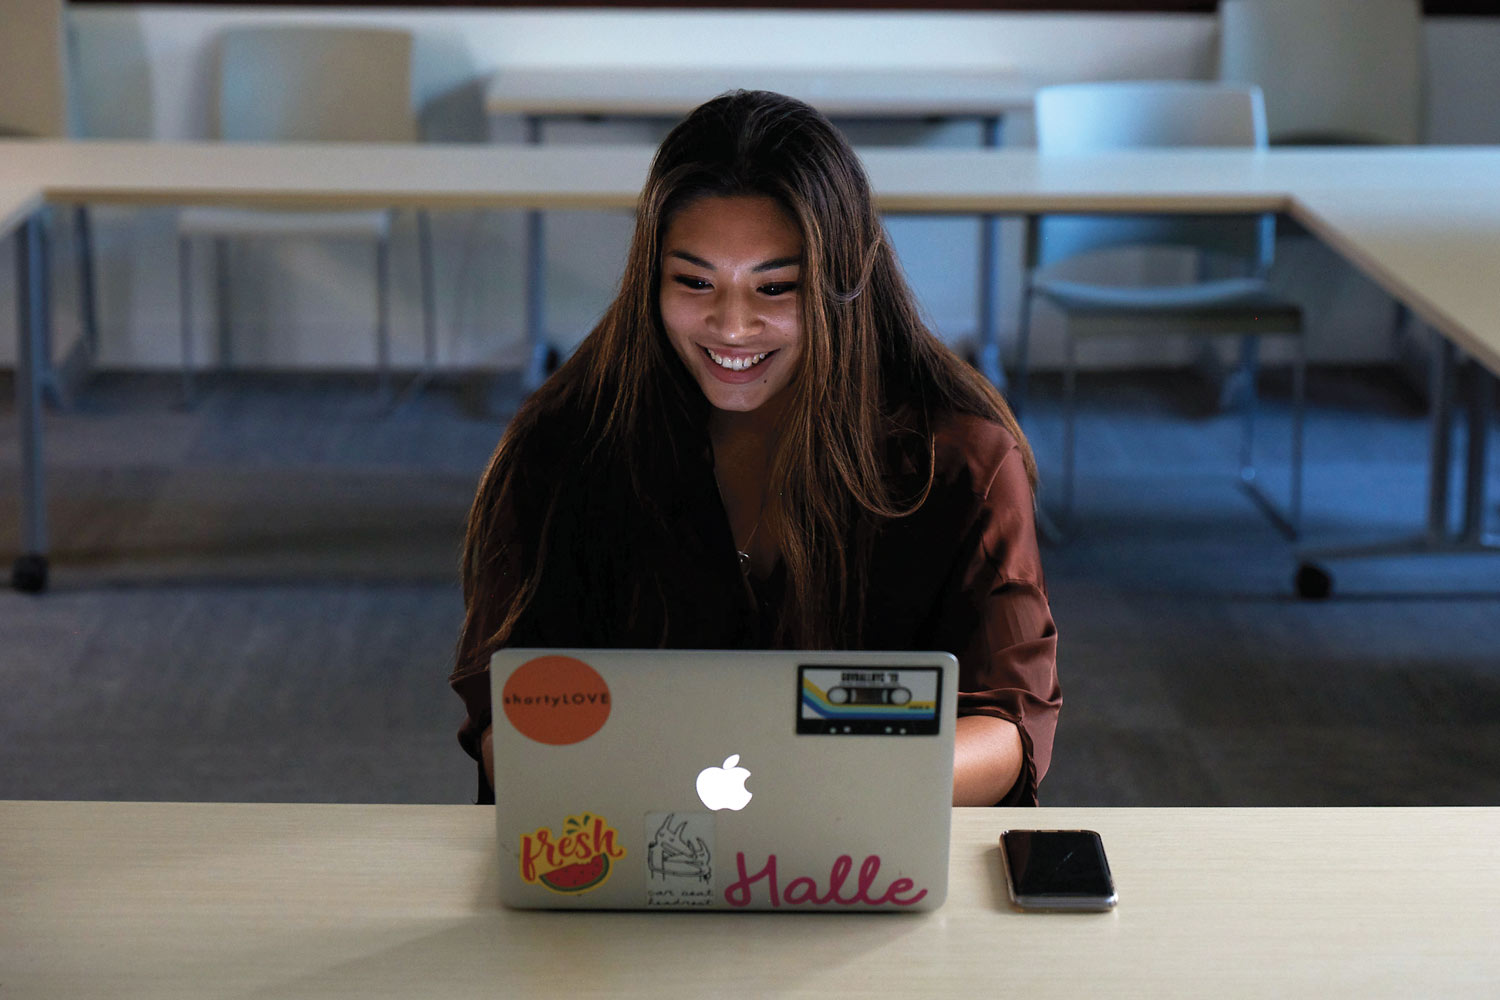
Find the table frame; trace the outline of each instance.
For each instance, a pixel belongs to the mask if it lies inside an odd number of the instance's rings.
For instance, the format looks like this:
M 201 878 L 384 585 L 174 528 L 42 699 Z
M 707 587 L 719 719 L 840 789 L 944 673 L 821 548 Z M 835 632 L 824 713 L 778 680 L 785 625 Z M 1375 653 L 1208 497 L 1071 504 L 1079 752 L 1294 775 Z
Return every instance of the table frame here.
M 1156 212 L 1289 213 L 1490 371 L 1500 371 L 1500 269 L 1500 206 L 1474 200 L 1500 169 L 1500 150 L 1439 151 L 1429 147 L 1402 151 L 1156 151 L 1067 158 L 1017 151 L 863 150 L 879 210 L 931 214 L 1139 213 Z M 637 148 L 414 147 L 346 148 L 217 144 L 28 142 L 0 144 L 0 194 L 20 190 L 33 201 L 4 212 L 6 226 L 17 225 L 18 268 L 18 410 L 22 435 L 22 550 L 13 567 L 12 584 L 32 592 L 46 587 L 48 558 L 40 391 L 47 372 L 48 308 L 41 224 L 33 209 L 42 201 L 309 207 L 624 208 L 633 205 L 651 152 Z M 1355 549 L 1302 550 L 1303 568 L 1323 572 L 1315 559 L 1410 553 L 1494 553 L 1498 544 L 1483 531 L 1486 441 L 1483 405 L 1490 388 L 1484 375 L 1469 410 L 1470 428 L 1464 468 L 1465 523 L 1457 537 L 1448 530 L 1447 491 L 1452 448 L 1450 349 L 1444 342 L 1435 363 L 1428 531 L 1414 541 Z M 1442 300 L 1444 284 L 1427 272 L 1411 277 L 1384 257 L 1379 240 L 1363 241 L 1347 203 L 1352 193 L 1357 204 L 1406 197 L 1419 213 L 1428 203 L 1465 222 L 1481 208 L 1492 213 L 1457 237 L 1427 227 L 1427 237 L 1459 244 L 1468 256 L 1470 301 L 1456 305 Z

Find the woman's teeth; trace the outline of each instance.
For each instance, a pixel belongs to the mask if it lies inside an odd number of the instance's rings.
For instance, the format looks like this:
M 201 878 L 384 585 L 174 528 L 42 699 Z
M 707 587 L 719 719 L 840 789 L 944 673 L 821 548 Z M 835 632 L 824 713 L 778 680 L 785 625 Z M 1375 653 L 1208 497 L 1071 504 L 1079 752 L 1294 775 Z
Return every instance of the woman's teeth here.
M 749 357 L 731 358 L 719 354 L 710 349 L 704 348 L 712 361 L 719 366 L 732 371 L 742 371 L 752 367 L 764 360 L 770 352 L 763 352 Z

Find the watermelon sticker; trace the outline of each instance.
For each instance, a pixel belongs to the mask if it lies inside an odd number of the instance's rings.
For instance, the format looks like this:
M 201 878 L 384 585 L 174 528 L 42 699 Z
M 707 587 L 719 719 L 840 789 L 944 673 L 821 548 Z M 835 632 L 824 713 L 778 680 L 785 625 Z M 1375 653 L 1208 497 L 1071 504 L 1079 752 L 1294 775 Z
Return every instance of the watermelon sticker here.
M 519 856 L 521 877 L 527 884 L 539 884 L 556 893 L 568 895 L 582 894 L 606 883 L 615 863 L 626 856 L 626 850 L 619 842 L 619 833 L 601 817 L 586 813 L 567 817 L 560 835 L 545 826 L 522 836 Z

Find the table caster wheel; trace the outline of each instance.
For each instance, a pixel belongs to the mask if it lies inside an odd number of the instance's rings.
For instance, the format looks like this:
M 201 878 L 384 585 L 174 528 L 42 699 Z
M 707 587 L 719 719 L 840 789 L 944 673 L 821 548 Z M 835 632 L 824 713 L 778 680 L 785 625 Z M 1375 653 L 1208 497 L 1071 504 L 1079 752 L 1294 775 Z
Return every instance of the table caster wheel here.
M 1328 598 L 1332 591 L 1332 578 L 1329 572 L 1318 565 L 1307 563 L 1299 566 L 1295 579 L 1295 587 L 1300 598 L 1312 600 L 1319 600 Z
M 16 558 L 13 564 L 11 582 L 13 589 L 26 593 L 40 593 L 46 589 L 48 574 L 48 560 L 46 556 L 36 555 L 24 555 Z

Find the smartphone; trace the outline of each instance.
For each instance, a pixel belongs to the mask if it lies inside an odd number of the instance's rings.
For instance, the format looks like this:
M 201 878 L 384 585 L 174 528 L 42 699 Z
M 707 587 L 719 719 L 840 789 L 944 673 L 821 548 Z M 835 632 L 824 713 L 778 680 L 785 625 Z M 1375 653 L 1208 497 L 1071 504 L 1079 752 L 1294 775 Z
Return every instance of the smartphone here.
M 1086 830 L 1039 831 L 1030 830 L 1007 830 L 1000 836 L 1010 898 L 1019 908 L 1030 910 L 1107 911 L 1115 906 L 1117 897 L 1101 838 L 1097 832 Z

